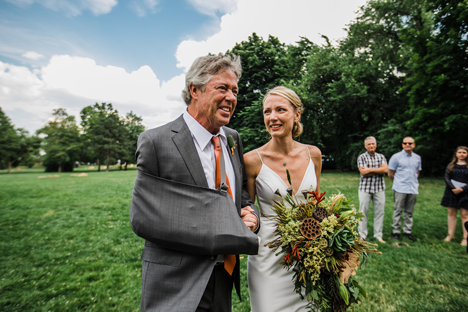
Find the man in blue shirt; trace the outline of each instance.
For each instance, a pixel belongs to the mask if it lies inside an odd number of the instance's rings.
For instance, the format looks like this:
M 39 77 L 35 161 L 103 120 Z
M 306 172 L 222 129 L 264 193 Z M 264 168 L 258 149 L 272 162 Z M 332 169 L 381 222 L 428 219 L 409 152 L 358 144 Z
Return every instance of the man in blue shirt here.
M 388 172 L 389 178 L 393 181 L 394 201 L 395 202 L 392 228 L 393 230 L 393 239 L 400 239 L 401 215 L 404 211 L 404 218 L 403 235 L 413 241 L 417 240 L 411 235 L 413 222 L 413 211 L 417 196 L 419 183 L 418 182 L 419 174 L 421 170 L 421 157 L 412 151 L 415 146 L 415 140 L 411 137 L 405 137 L 402 144 L 403 150 L 393 155 L 389 161 Z

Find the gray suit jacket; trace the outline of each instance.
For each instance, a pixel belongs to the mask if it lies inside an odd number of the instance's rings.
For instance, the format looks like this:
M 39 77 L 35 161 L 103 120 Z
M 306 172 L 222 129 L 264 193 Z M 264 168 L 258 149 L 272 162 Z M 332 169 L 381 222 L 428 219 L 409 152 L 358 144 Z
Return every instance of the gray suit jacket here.
M 145 246 L 142 256 L 143 263 L 141 311 L 195 311 L 207 284 L 215 264 L 216 254 L 258 254 L 258 238 L 245 225 L 239 216 L 241 207 L 249 205 L 258 213 L 258 209 L 251 201 L 245 187 L 246 182 L 241 141 L 237 132 L 224 126 L 225 135 L 232 135 L 238 144 L 234 151 L 234 156 L 230 154 L 236 177 L 236 205 L 226 192 L 209 189 L 200 159 L 190 132 L 181 115 L 178 119 L 161 127 L 144 132 L 140 135 L 136 155 L 138 170 L 134 188 L 130 216 L 133 231 L 139 236 L 145 239 Z M 239 295 L 239 258 L 233 276 L 236 287 Z

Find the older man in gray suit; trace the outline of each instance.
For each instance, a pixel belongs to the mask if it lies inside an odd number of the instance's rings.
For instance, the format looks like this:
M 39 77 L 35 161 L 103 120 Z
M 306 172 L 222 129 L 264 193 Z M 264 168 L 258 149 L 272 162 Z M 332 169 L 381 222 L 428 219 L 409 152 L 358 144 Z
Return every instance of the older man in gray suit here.
M 259 228 L 258 208 L 253 204 L 245 188 L 246 183 L 241 140 L 237 132 L 226 127 L 235 110 L 238 90 L 237 82 L 241 75 L 240 58 L 220 55 L 201 57 L 195 60 L 186 76 L 186 84 L 182 95 L 188 106 L 183 115 L 168 124 L 145 132 L 140 135 L 136 154 L 138 170 L 134 188 L 130 214 L 132 229 L 139 236 L 145 239 L 143 255 L 141 311 L 209 311 L 216 312 L 231 311 L 231 296 L 233 283 L 240 297 L 239 259 L 238 254 L 257 254 L 259 242 L 255 234 Z

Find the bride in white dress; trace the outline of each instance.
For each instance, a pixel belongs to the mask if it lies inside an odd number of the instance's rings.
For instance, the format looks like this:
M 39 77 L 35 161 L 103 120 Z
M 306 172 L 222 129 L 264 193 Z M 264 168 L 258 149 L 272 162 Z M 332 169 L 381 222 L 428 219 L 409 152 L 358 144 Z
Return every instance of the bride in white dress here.
M 247 188 L 253 201 L 257 197 L 258 205 L 261 211 L 261 227 L 258 235 L 261 239 L 261 245 L 257 256 L 249 256 L 248 263 L 248 278 L 251 308 L 251 312 L 285 312 L 306 311 L 305 307 L 308 302 L 295 293 L 292 279 L 294 272 L 285 270 L 281 263 L 282 259 L 281 255 L 276 256 L 265 244 L 275 239 L 275 222 L 270 220 L 269 216 L 275 215 L 271 208 L 274 200 L 280 200 L 279 196 L 274 194 L 277 189 L 285 196 L 287 188 L 292 187 L 295 194 L 299 194 L 303 190 L 313 187 L 319 192 L 321 165 L 321 152 L 317 147 L 299 143 L 292 138 L 301 135 L 302 127 L 299 121 L 302 113 L 302 103 L 295 92 L 287 88 L 280 86 L 273 89 L 267 93 L 263 102 L 263 112 L 265 125 L 272 138 L 268 143 L 256 150 L 247 153 L 244 157 L 247 176 Z M 286 169 L 290 171 L 292 186 L 288 183 Z M 302 193 L 297 199 L 303 199 Z

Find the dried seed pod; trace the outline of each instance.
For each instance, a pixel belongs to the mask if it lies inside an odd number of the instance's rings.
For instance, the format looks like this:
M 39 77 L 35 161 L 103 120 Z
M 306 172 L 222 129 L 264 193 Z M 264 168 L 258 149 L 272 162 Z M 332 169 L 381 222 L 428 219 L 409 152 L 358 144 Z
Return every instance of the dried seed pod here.
M 307 199 L 309 192 L 308 190 L 305 190 L 301 191 L 302 194 L 306 200 L 307 200 Z
M 313 218 L 308 218 L 304 219 L 300 228 L 302 235 L 308 239 L 314 239 L 321 235 L 321 227 L 318 221 Z
M 313 214 L 314 218 L 321 222 L 324 218 L 328 217 L 328 214 L 326 210 L 320 207 L 315 207 L 314 210 Z

